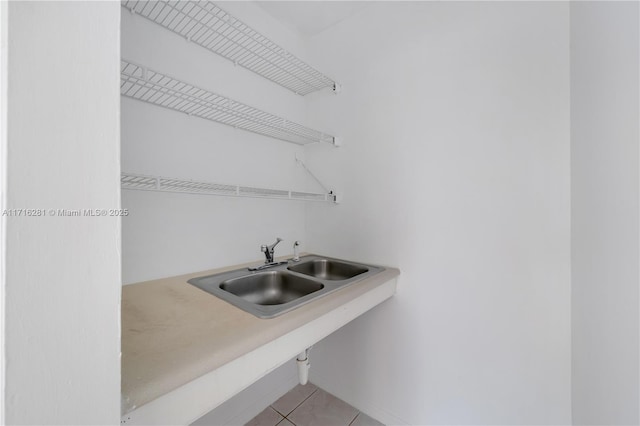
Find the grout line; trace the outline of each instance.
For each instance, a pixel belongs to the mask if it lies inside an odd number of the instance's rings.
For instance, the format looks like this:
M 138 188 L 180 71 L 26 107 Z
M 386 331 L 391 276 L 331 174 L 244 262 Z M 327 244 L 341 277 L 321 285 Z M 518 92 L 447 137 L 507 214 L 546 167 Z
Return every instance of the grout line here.
M 292 420 L 287 417 L 297 410 L 304 402 L 310 398 L 321 388 L 315 385 L 316 389 L 299 403 L 289 414 L 285 415 L 280 412 L 270 404 L 268 408 L 270 408 L 278 414 L 283 417 L 276 425 L 277 426 L 281 424 L 286 420 L 292 424 L 292 425 L 297 426 Z M 348 426 L 352 426 L 355 421 L 359 416 L 363 412 L 358 411 L 351 421 L 348 424 Z
M 270 405 L 269 407 L 275 411 L 280 415 L 284 417 L 285 419 L 286 417 L 286 416 L 277 410 L 277 409 Z
M 278 422 L 275 426 L 277 426 L 283 424 L 283 422 L 288 421 L 286 418 L 284 418 Z M 294 426 L 296 426 L 295 424 Z
M 359 410 L 358 412 L 354 418 L 349 422 L 348 426 L 351 426 L 359 415 L 360 415 L 360 414 Z
M 292 421 L 288 419 L 288 415 L 290 415 L 307 400 L 317 392 L 319 388 L 316 385 L 316 390 L 315 390 L 299 404 L 288 414 L 285 417 L 285 418 L 293 423 Z
M 279 420 L 278 423 L 282 422 L 282 421 L 285 417 L 271 406 L 267 407 L 283 418 Z
M 296 406 L 295 406 L 293 410 L 291 410 L 288 414 L 284 414 L 278 411 L 277 409 L 270 405 L 270 409 L 271 408 L 286 419 L 290 421 L 287 416 L 291 414 L 301 405 L 315 393 L 319 389 L 318 387 L 314 385 L 316 388 L 313 392 L 302 401 Z

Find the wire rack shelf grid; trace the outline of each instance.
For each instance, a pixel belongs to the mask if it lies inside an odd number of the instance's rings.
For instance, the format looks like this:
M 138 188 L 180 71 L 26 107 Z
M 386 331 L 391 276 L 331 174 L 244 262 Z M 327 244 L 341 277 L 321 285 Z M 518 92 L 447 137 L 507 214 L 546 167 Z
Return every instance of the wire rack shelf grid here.
M 220 95 L 214 93 L 123 59 L 121 63 L 121 95 L 205 119 L 217 122 L 259 134 L 302 145 L 320 142 L 335 144 L 337 137 L 318 131 Z
M 168 192 L 213 195 L 248 197 L 259 198 L 273 198 L 277 199 L 332 202 L 335 200 L 332 194 L 305 192 L 253 187 L 237 185 L 222 184 L 203 182 L 174 178 L 125 173 L 121 173 L 121 189 Z
M 284 49 L 210 1 L 152 1 L 122 0 L 121 5 L 133 12 L 201 46 L 206 49 L 258 74 L 298 94 L 303 95 L 326 88 L 339 89 L 337 83 Z

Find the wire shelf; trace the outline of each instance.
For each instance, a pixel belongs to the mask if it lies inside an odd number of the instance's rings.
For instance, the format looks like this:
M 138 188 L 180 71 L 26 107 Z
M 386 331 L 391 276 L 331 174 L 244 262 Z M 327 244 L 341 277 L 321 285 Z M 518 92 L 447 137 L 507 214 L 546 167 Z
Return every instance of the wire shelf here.
M 213 195 L 246 197 L 261 198 L 270 198 L 292 200 L 335 202 L 335 197 L 330 193 L 325 194 L 252 187 L 236 185 L 220 184 L 172 178 L 125 173 L 121 173 L 121 185 L 122 189 L 168 192 Z
M 334 81 L 287 51 L 213 3 L 208 1 L 148 1 L 122 0 L 122 6 L 139 15 L 237 64 L 300 95 L 304 95 L 327 87 L 335 90 L 339 87 Z
M 324 142 L 334 144 L 336 138 L 328 134 L 315 130 L 214 93 L 125 60 L 121 60 L 121 95 L 205 119 L 217 122 L 259 134 L 302 145 L 311 143 Z

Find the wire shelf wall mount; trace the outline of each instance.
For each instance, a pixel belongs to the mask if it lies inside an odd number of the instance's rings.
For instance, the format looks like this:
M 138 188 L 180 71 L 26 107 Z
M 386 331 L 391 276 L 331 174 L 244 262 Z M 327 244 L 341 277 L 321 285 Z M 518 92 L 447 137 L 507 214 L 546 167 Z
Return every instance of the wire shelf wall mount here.
M 121 95 L 145 102 L 237 128 L 301 145 L 322 142 L 340 146 L 340 138 L 318 131 L 277 116 L 198 87 L 123 59 L 121 63 Z
M 260 198 L 268 198 L 286 200 L 332 202 L 336 204 L 337 200 L 333 192 L 323 193 L 317 193 L 264 188 L 236 185 L 222 184 L 206 182 L 201 182 L 176 178 L 154 176 L 126 173 L 121 173 L 121 188 L 129 190 L 138 190 L 181 193 Z
M 203 0 L 197 1 L 170 1 L 162 0 L 154 1 L 122 0 L 121 5 L 131 11 L 185 38 L 190 41 L 296 93 L 302 95 L 326 88 L 331 88 L 337 93 L 340 89 L 340 85 L 314 68 L 304 62 L 249 26 L 225 11 L 212 2 Z

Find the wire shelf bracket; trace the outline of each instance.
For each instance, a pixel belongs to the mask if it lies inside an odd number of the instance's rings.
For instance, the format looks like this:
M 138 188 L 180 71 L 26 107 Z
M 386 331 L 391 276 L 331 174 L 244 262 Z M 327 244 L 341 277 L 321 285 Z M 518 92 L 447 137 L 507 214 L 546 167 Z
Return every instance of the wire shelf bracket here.
M 329 197 L 331 201 L 337 204 L 342 201 L 342 197 L 334 191 L 327 188 L 319 179 L 307 166 L 301 159 L 299 159 L 297 154 L 295 154 L 295 160 L 305 171 L 305 172 L 315 180 Z
M 121 188 L 128 190 L 137 190 L 195 194 L 243 197 L 306 201 L 335 202 L 335 197 L 330 193 L 319 193 L 263 188 L 238 185 L 220 184 L 216 183 L 204 182 L 174 178 L 126 173 L 121 173 Z
M 154 1 L 122 0 L 121 5 L 128 10 L 145 18 L 224 58 L 290 90 L 297 94 L 304 95 L 329 87 L 337 94 L 341 88 L 339 84 L 284 49 L 210 1 L 168 1 L 164 0 Z
M 123 59 L 121 63 L 121 95 L 187 114 L 266 136 L 301 145 L 320 142 L 329 143 L 337 147 L 340 143 L 340 139 L 329 134 L 315 130 L 280 117 L 184 82 L 177 79 Z

